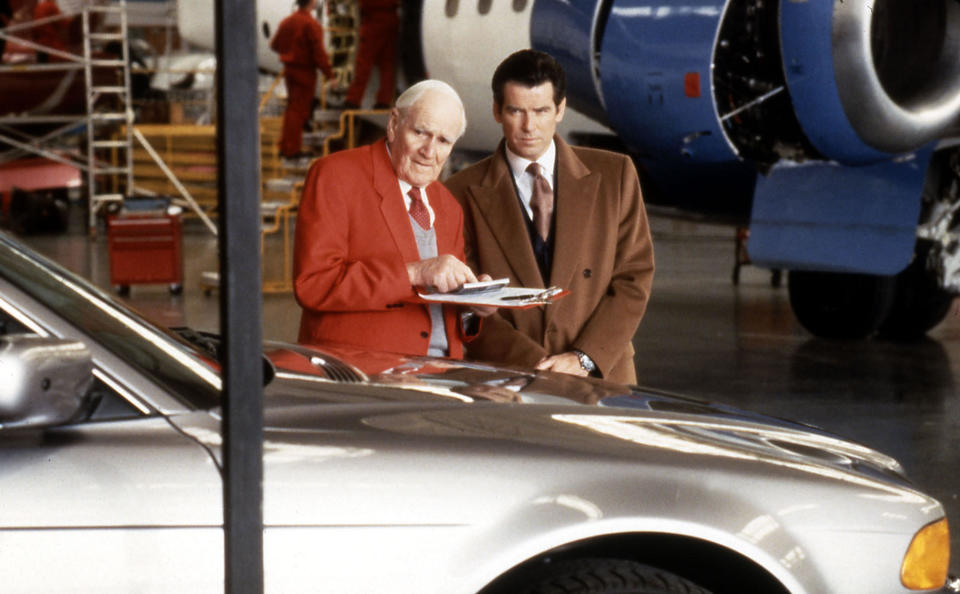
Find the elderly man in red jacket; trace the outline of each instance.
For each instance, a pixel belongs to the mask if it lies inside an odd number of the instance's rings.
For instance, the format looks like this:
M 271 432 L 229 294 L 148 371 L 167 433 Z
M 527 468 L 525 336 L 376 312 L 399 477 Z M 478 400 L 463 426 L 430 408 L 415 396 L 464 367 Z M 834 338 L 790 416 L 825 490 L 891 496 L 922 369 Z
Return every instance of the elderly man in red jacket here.
M 462 357 L 463 344 L 478 328 L 469 314 L 487 315 L 494 311 L 481 309 L 463 312 L 452 306 L 429 305 L 418 299 L 416 287 L 432 287 L 443 293 L 478 279 L 464 262 L 463 214 L 455 199 L 437 180 L 445 162 L 466 124 L 461 100 L 451 86 L 430 79 L 416 84 L 399 97 L 389 117 L 386 141 L 332 154 L 312 163 L 299 207 L 294 254 L 294 291 L 302 310 L 299 342 L 337 344 L 405 354 Z
M 316 0 L 297 0 L 297 10 L 281 22 L 270 44 L 271 49 L 279 54 L 284 67 L 284 78 L 287 90 L 287 105 L 284 115 L 280 148 L 280 153 L 285 157 L 295 158 L 301 155 L 303 125 L 309 120 L 316 91 L 318 68 L 329 80 L 335 76 L 323 44 L 323 28 L 312 14 L 316 7 Z

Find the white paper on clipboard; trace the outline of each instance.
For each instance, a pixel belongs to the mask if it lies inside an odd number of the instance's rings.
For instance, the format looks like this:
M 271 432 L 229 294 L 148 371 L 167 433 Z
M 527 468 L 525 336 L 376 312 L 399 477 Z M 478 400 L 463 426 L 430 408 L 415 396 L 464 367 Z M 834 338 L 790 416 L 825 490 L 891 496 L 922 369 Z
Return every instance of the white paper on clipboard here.
M 418 293 L 419 297 L 425 301 L 439 303 L 469 306 L 475 305 L 502 308 L 524 308 L 539 305 L 546 305 L 567 294 L 569 292 L 558 287 L 542 288 L 527 288 L 503 286 L 499 288 L 477 292 Z

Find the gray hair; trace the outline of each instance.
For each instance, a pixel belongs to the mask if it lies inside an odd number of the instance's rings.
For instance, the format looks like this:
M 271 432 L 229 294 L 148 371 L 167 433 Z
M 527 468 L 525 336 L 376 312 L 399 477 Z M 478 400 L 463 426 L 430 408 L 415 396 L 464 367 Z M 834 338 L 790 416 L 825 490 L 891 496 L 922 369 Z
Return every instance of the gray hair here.
M 455 140 L 460 138 L 464 134 L 467 124 L 465 109 L 460 97 L 453 87 L 447 83 L 436 79 L 429 79 L 418 82 L 407 89 L 396 99 L 395 106 L 399 110 L 401 119 L 406 116 L 406 112 L 418 102 L 426 91 L 437 91 L 446 94 L 455 100 L 460 109 L 462 124 Z

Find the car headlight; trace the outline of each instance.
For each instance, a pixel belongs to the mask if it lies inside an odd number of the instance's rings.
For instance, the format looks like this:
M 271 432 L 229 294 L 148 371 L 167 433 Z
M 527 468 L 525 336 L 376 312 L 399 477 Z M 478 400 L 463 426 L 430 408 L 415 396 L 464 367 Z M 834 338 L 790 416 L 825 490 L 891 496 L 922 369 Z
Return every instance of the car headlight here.
M 942 587 L 946 581 L 950 556 L 949 531 L 947 520 L 943 518 L 922 528 L 914 537 L 907 551 L 901 566 L 901 582 L 906 588 L 914 590 L 928 590 Z

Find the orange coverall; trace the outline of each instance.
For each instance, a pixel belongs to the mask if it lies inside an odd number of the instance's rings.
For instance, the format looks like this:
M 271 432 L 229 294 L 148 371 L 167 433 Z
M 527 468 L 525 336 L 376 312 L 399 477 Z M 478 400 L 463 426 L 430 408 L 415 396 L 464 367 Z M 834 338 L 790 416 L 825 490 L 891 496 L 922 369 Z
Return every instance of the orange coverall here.
M 280 59 L 284 66 L 284 77 L 287 90 L 287 104 L 283 120 L 282 134 L 279 145 L 281 154 L 287 157 L 294 157 L 301 151 L 303 126 L 309 120 L 316 90 L 317 68 L 328 78 L 333 78 L 333 71 L 323 44 L 323 29 L 319 22 L 306 10 L 297 10 L 281 22 L 270 44 L 271 49 L 279 54 Z
M 393 103 L 396 81 L 395 69 L 397 38 L 399 31 L 399 19 L 396 0 L 360 0 L 361 22 L 359 33 L 359 41 L 354 70 L 354 77 L 344 99 L 347 103 L 360 106 L 374 64 L 379 68 L 379 86 L 375 100 L 377 105 L 388 106 Z
M 65 33 L 66 25 L 66 20 L 56 20 L 33 28 L 33 39 L 35 43 L 51 48 L 66 51 Z M 43 0 L 35 5 L 33 13 L 34 20 L 38 20 L 59 15 L 61 11 L 54 0 Z M 38 61 L 43 62 L 48 60 L 48 52 L 38 51 Z M 53 60 L 62 60 L 58 56 L 53 56 Z

